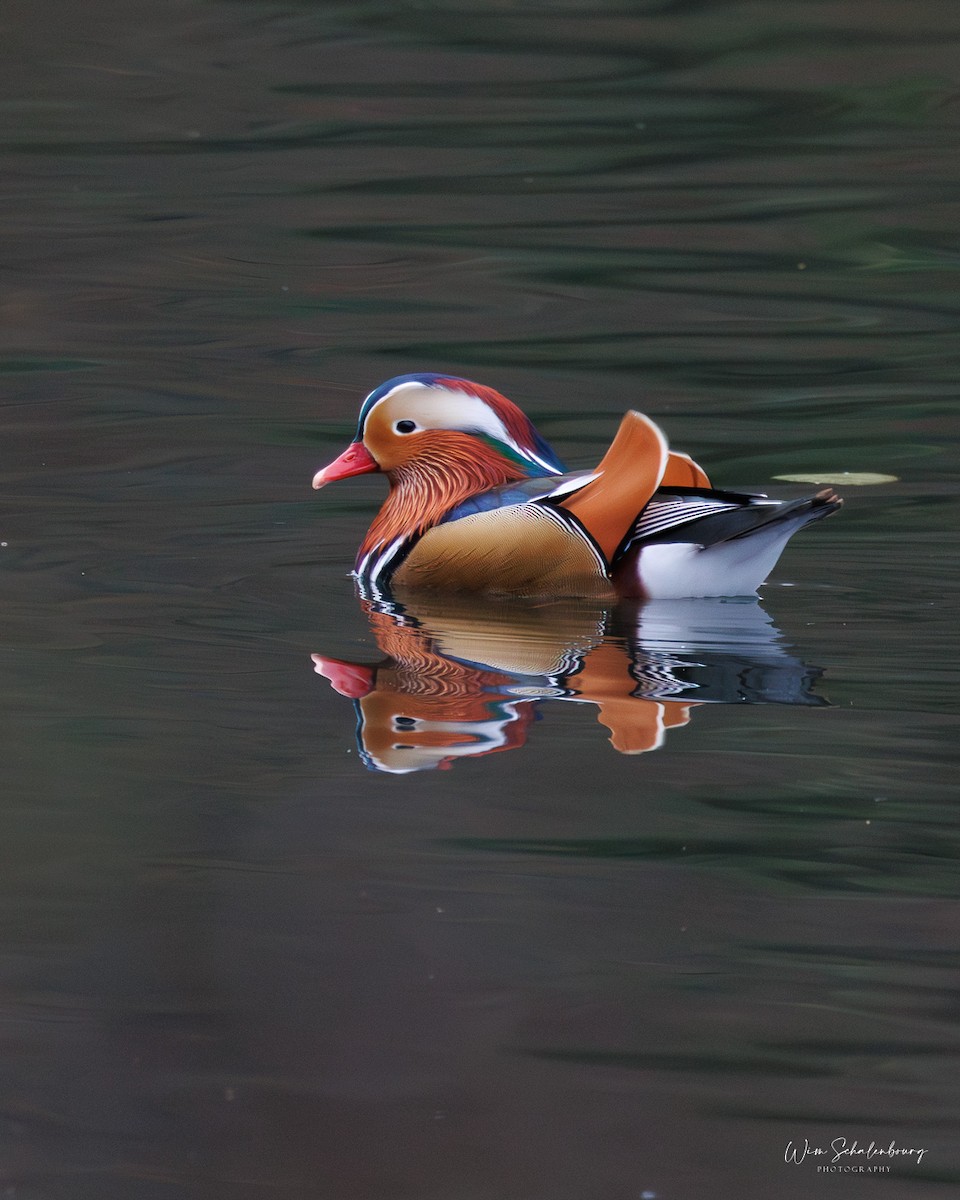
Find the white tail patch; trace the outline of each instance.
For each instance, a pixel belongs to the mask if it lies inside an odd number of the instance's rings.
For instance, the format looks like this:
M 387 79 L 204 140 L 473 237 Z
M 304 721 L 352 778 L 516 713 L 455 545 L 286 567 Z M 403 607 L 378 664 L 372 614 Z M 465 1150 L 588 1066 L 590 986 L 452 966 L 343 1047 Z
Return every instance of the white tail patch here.
M 779 524 L 754 531 L 750 536 L 717 543 L 705 548 L 693 543 L 663 543 L 644 546 L 637 557 L 637 571 L 644 596 L 650 599 L 673 599 L 752 595 L 761 586 L 777 562 L 795 527 Z

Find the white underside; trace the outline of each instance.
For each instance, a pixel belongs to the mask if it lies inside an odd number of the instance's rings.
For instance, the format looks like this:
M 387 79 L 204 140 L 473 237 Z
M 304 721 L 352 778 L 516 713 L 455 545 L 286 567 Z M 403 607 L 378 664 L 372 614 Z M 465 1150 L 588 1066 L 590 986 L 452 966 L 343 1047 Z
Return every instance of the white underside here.
M 774 567 L 795 527 L 778 527 L 757 531 L 745 537 L 718 543 L 706 548 L 691 543 L 665 543 L 645 546 L 638 555 L 637 568 L 644 595 L 652 600 L 713 597 L 718 596 L 743 596 L 755 594 Z

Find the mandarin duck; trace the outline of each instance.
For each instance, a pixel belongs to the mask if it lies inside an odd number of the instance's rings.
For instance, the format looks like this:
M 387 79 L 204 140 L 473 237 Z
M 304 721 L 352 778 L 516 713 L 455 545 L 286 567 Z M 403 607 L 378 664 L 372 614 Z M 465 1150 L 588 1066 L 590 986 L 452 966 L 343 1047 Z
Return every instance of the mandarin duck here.
M 373 390 L 362 403 L 356 436 L 343 453 L 313 477 L 313 487 L 376 470 L 387 474 L 391 489 L 358 551 L 354 572 L 364 592 L 376 598 L 390 591 L 427 589 L 533 597 L 562 596 L 661 599 L 755 594 L 777 561 L 788 539 L 800 528 L 835 511 L 842 502 L 830 488 L 791 502 L 713 489 L 704 470 L 687 455 L 670 451 L 659 427 L 640 412 L 628 411 L 603 459 L 593 471 L 570 473 L 518 406 L 493 389 L 459 378 L 436 374 L 412 374 L 395 377 Z

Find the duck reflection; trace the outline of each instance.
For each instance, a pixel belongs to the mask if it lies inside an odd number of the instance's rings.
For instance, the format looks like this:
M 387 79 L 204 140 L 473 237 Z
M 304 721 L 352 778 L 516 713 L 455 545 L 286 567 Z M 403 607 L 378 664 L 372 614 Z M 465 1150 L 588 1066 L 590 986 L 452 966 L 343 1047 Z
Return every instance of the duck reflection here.
M 817 705 L 827 703 L 810 690 L 821 672 L 802 663 L 787 650 L 770 616 L 753 600 L 691 600 L 602 607 L 584 601 L 518 602 L 479 601 L 472 597 L 418 595 L 388 602 L 360 599 L 383 659 L 373 664 L 350 662 L 314 653 L 314 669 L 357 706 L 359 747 L 364 763 L 373 770 L 397 774 L 451 766 L 458 758 L 479 756 L 522 747 L 542 702 L 552 700 L 594 705 L 615 749 L 624 754 L 640 754 L 662 746 L 667 730 L 687 725 L 694 708 L 706 703 L 771 703 Z

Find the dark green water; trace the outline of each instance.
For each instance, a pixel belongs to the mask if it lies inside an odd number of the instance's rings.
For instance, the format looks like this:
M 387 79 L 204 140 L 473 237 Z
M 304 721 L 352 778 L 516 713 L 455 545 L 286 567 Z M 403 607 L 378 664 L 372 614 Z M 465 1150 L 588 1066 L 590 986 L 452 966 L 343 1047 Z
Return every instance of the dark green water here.
M 0 1195 L 11 1200 L 313 1200 L 695 1200 L 704 1197 L 950 1196 L 960 1183 L 960 879 L 957 774 L 960 11 L 948 0 L 797 3 L 353 3 L 105 2 L 94 6 L 8 0 L 0 19 L 0 594 L 4 750 L 0 888 Z M 384 654 L 345 574 L 383 486 L 372 476 L 312 494 L 309 479 L 350 437 L 361 397 L 393 373 L 433 369 L 471 376 L 515 398 L 572 465 L 593 465 L 627 406 L 643 407 L 724 486 L 766 488 L 780 474 L 876 471 L 899 482 L 847 489 L 844 513 L 797 536 L 734 649 L 709 614 L 669 629 L 653 614 L 601 628 L 603 613 L 561 614 L 506 642 L 531 653 L 505 682 L 503 638 L 447 612 L 426 614 L 431 653 L 487 663 L 506 745 L 439 770 L 371 772 L 359 760 L 353 706 L 312 671 L 311 653 L 373 665 Z M 596 707 L 597 677 L 576 696 L 547 694 L 545 658 L 570 647 L 639 681 L 619 754 Z M 874 1177 L 817 1173 L 830 1155 L 785 1162 L 788 1143 L 827 1148 L 836 1139 L 927 1150 Z M 663 696 L 677 680 L 714 690 L 695 708 Z M 380 675 L 402 697 L 411 675 L 402 656 Z M 642 743 L 658 719 L 667 723 L 659 750 Z

